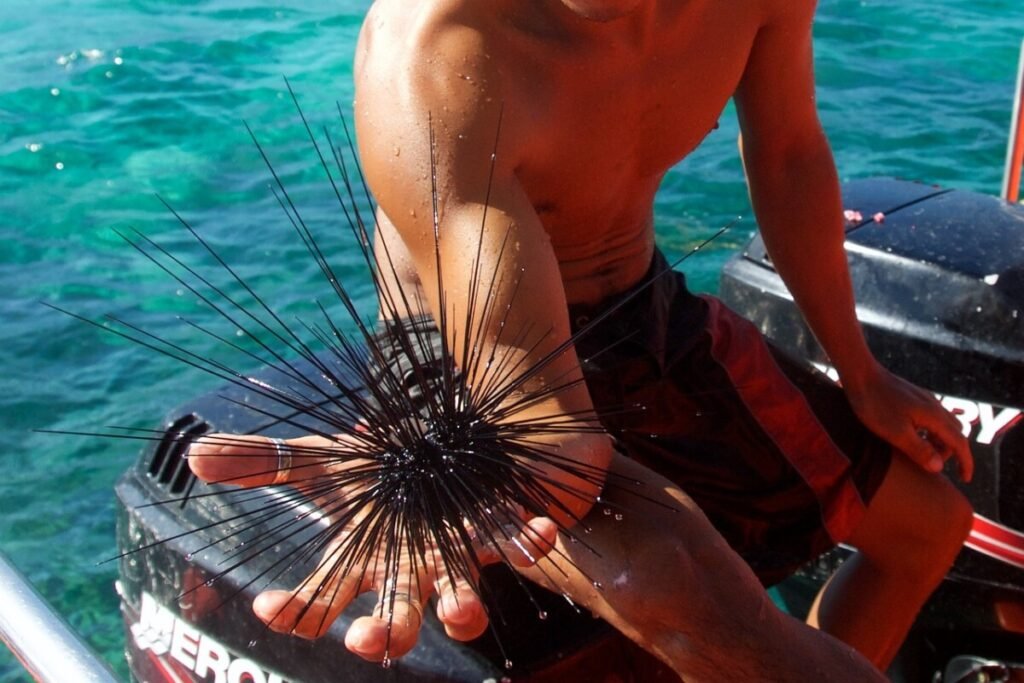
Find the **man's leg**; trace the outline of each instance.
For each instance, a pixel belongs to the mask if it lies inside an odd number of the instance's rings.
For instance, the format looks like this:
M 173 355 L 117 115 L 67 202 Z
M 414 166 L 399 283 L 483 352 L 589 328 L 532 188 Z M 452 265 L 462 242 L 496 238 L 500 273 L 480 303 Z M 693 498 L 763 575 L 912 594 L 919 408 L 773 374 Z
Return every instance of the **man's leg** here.
M 566 593 L 669 665 L 689 683 L 704 681 L 848 681 L 860 683 L 885 680 L 867 661 L 848 646 L 778 610 L 748 566 L 735 554 L 689 497 L 663 477 L 618 454 L 612 464 L 609 477 L 619 485 L 608 487 L 595 507 L 577 530 L 581 541 L 574 543 L 560 535 L 556 549 L 534 568 L 523 570 L 526 575 L 551 589 Z M 606 506 L 622 515 L 603 513 Z M 635 487 L 629 480 L 644 482 Z
M 921 607 L 946 574 L 970 530 L 972 511 L 969 503 L 944 476 L 927 473 L 898 453 L 893 458 L 888 474 L 872 500 L 862 521 L 848 542 L 859 550 L 836 573 L 820 593 L 808 617 L 809 622 L 851 645 L 884 671 L 895 656 Z

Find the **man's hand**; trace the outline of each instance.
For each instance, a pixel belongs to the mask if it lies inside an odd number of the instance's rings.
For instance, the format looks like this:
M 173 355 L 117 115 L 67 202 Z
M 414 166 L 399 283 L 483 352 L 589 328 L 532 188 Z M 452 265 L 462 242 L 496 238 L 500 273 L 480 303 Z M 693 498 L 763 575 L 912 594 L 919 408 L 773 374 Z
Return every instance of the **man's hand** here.
M 855 412 L 868 428 L 900 450 L 927 471 L 936 473 L 942 470 L 946 461 L 952 457 L 957 462 L 961 479 L 967 483 L 973 476 L 974 463 L 967 441 L 962 435 L 960 422 L 952 415 L 928 392 L 894 375 L 876 362 L 867 375 L 854 384 L 843 382 L 847 395 Z
M 355 563 L 345 561 L 359 519 L 370 513 L 370 509 L 345 512 L 346 527 L 331 541 L 314 571 L 293 590 L 268 590 L 256 597 L 253 606 L 256 615 L 274 631 L 309 638 L 321 637 L 355 598 L 370 590 L 379 593 L 379 601 L 372 614 L 354 620 L 345 638 L 347 648 L 367 660 L 379 662 L 404 655 L 415 645 L 422 623 L 424 606 L 436 590 L 438 594 L 437 615 L 449 636 L 465 642 L 483 634 L 489 620 L 474 587 L 478 576 L 450 576 L 437 548 L 428 544 L 425 554 L 410 550 L 407 539 L 399 539 L 398 555 L 389 555 L 385 547 L 374 548 L 369 556 Z M 245 487 L 287 484 L 307 494 L 334 523 L 345 505 L 345 491 L 323 486 L 323 482 L 365 465 L 371 461 L 330 457 L 331 451 L 353 453 L 344 435 L 332 439 L 310 436 L 279 442 L 264 437 L 216 434 L 203 437 L 190 448 L 188 459 L 192 472 L 205 481 L 235 484 Z M 493 543 L 480 541 L 463 551 L 474 556 L 464 566 L 473 567 L 507 561 L 518 567 L 530 567 L 553 547 L 558 528 L 550 519 L 539 517 L 520 524 L 497 549 Z M 471 528 L 465 537 L 474 536 Z

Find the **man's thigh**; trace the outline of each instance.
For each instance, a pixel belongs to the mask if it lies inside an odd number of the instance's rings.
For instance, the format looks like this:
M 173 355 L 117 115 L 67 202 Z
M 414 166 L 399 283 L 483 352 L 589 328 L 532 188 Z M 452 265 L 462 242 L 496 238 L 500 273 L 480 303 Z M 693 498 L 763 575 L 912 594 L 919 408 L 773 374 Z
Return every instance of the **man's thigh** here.
M 633 352 L 627 347 L 613 353 L 587 378 L 600 410 L 606 415 L 605 423 L 628 455 L 658 472 L 683 489 L 767 584 L 781 579 L 807 561 L 851 535 L 887 471 L 891 448 L 859 424 L 842 391 L 823 376 L 777 357 L 754 326 L 711 297 L 702 298 L 708 312 L 700 330 L 676 329 L 671 322 L 691 317 L 663 315 L 666 325 L 659 342 L 666 353 Z M 687 337 L 681 349 L 669 349 L 675 338 Z

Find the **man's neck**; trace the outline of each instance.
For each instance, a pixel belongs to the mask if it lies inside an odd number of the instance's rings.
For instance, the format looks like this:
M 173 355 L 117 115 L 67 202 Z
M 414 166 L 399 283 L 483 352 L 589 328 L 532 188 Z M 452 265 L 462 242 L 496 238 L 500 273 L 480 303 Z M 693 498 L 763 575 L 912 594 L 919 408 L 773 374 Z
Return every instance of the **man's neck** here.
M 659 4 L 657 0 L 557 0 L 553 4 L 552 11 L 561 18 L 567 28 L 578 34 L 583 34 L 597 39 L 628 43 L 632 48 L 642 48 L 650 39 L 656 26 L 657 8 Z

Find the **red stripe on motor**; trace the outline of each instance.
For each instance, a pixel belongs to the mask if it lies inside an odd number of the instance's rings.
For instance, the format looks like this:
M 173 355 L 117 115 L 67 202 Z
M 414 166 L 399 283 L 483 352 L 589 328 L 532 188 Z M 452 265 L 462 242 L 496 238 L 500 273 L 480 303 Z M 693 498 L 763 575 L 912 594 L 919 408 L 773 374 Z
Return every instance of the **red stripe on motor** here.
M 966 547 L 1018 568 L 1024 569 L 1024 558 L 1014 556 L 1007 553 L 1003 548 L 986 543 L 973 537 L 965 543 Z
M 980 515 L 975 514 L 971 533 L 972 537 L 977 534 L 982 535 L 998 542 L 1012 547 L 1024 554 L 1024 533 L 997 523 Z

